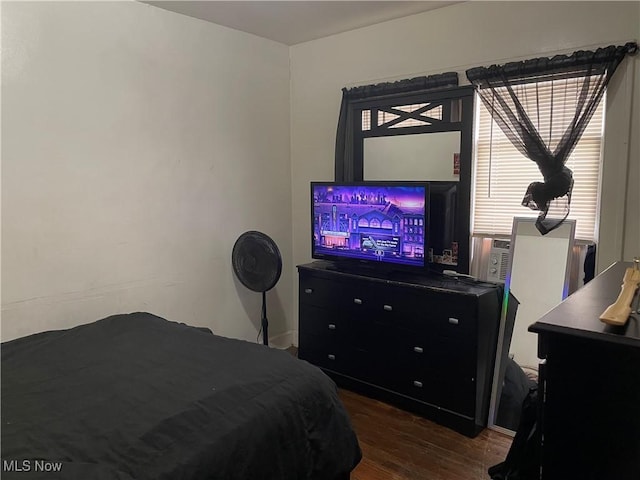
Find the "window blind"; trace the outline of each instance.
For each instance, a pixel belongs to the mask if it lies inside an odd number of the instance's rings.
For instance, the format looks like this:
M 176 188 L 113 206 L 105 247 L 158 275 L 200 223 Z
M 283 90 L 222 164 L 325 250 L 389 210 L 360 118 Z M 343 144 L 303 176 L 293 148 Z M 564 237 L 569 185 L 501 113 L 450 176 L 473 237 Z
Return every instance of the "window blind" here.
M 476 101 L 479 106 L 475 151 L 472 233 L 477 236 L 511 236 L 513 217 L 537 217 L 538 213 L 520 204 L 529 184 L 534 181 L 542 181 L 542 176 L 534 162 L 521 154 L 511 143 L 493 120 L 489 111 L 482 102 Z M 574 182 L 569 219 L 576 219 L 576 239 L 594 242 L 597 236 L 597 220 L 605 98 L 603 98 L 566 164 L 573 172 Z M 553 150 L 572 119 L 580 93 L 581 81 L 575 77 L 552 81 L 528 83 L 517 86 L 517 93 L 525 108 L 532 105 L 537 113 L 530 117 L 546 144 Z

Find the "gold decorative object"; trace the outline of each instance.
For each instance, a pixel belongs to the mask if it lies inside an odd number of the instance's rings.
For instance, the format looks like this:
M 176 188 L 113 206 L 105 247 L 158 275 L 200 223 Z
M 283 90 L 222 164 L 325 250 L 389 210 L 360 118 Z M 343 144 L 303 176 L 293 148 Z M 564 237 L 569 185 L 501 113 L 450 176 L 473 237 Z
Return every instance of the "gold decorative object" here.
M 621 291 L 616 301 L 605 310 L 599 318 L 604 323 L 615 326 L 625 326 L 631 312 L 631 305 L 637 289 L 640 284 L 640 257 L 635 257 L 633 267 L 628 267 L 625 272 Z

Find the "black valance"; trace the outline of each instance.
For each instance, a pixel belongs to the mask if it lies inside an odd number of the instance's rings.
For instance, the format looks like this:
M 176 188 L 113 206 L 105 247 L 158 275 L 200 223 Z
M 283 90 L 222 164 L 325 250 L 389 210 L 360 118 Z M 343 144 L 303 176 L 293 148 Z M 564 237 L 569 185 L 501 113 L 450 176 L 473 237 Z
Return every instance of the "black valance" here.
M 441 74 L 418 77 L 396 81 L 354 87 L 349 89 L 343 87 L 342 91 L 352 100 L 382 96 L 405 93 L 444 87 L 453 87 L 458 85 L 458 72 L 448 72 Z
M 458 72 L 449 72 L 441 74 L 417 77 L 393 82 L 387 82 L 342 89 L 342 98 L 337 128 L 335 150 L 335 181 L 354 180 L 353 162 L 354 130 L 354 120 L 352 116 L 352 102 L 359 100 L 406 93 L 416 92 L 438 88 L 453 87 L 458 86 Z
M 503 65 L 492 65 L 488 67 L 475 67 L 466 71 L 466 75 L 470 82 L 482 88 L 488 88 L 496 81 L 501 81 L 507 78 L 513 83 L 520 81 L 538 81 L 542 79 L 550 80 L 554 78 L 567 76 L 576 77 L 599 74 L 603 72 L 611 62 L 620 62 L 626 54 L 635 54 L 639 48 L 636 43 L 630 42 L 622 46 L 611 46 L 600 48 L 595 51 L 577 51 L 570 55 L 557 55 L 551 58 L 543 57 L 517 62 L 510 62 Z
M 572 171 L 564 165 L 593 115 L 616 68 L 627 54 L 638 52 L 637 43 L 628 43 L 623 46 L 610 46 L 591 51 L 578 51 L 570 55 L 558 55 L 551 58 L 540 58 L 486 67 L 476 67 L 466 71 L 467 78 L 477 87 L 481 100 L 510 141 L 523 155 L 536 163 L 544 180 L 530 183 L 522 201 L 522 205 L 540 212 L 536 226 L 543 235 L 559 226 L 568 217 L 573 181 Z M 541 112 L 548 107 L 548 102 L 526 102 L 522 85 L 531 82 L 554 82 L 570 78 L 582 78 L 578 98 L 551 98 L 551 114 L 554 127 L 560 127 L 561 134 L 559 140 L 549 138 L 545 141 L 539 131 L 537 119 L 545 115 Z M 563 115 L 557 118 L 553 115 L 553 111 L 561 111 Z M 571 116 L 563 114 L 571 107 Z

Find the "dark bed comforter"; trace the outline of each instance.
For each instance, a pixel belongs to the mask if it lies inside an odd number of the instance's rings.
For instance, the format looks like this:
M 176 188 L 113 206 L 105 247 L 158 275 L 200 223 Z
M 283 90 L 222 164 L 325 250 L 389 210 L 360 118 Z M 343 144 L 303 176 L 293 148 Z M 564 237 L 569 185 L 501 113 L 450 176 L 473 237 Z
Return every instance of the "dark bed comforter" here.
M 361 458 L 359 446 L 333 382 L 315 367 L 284 352 L 248 342 L 221 337 L 204 330 L 169 321 L 147 313 L 114 316 L 67 330 L 40 333 L 2 344 L 2 479 L 81 479 L 85 480 L 236 479 L 333 479 L 352 470 Z

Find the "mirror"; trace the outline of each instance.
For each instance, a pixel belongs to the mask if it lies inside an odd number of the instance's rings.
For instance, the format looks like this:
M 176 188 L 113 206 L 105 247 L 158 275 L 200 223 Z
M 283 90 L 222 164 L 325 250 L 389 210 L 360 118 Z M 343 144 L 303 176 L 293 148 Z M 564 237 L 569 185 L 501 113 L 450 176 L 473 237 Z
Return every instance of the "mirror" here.
M 543 236 L 535 227 L 536 218 L 523 218 L 516 217 L 513 222 L 510 257 L 505 285 L 505 298 L 499 335 L 489 420 L 490 424 L 515 432 L 519 422 L 522 403 L 530 388 L 537 385 L 538 374 L 537 335 L 528 331 L 528 327 L 568 296 L 571 260 L 575 231 L 575 220 L 566 220 L 556 229 Z
M 449 131 L 407 135 L 400 135 L 364 138 L 364 180 L 418 180 L 441 181 L 459 181 L 459 163 L 460 141 L 461 135 L 459 131 Z
M 428 253 L 430 265 L 437 269 L 457 269 L 461 250 L 460 241 L 467 241 L 468 233 L 460 233 L 456 224 L 460 216 L 458 212 L 459 197 L 461 131 L 447 131 L 405 135 L 398 135 L 364 138 L 363 163 L 364 180 L 426 180 L 431 181 L 429 207 L 429 249 Z

